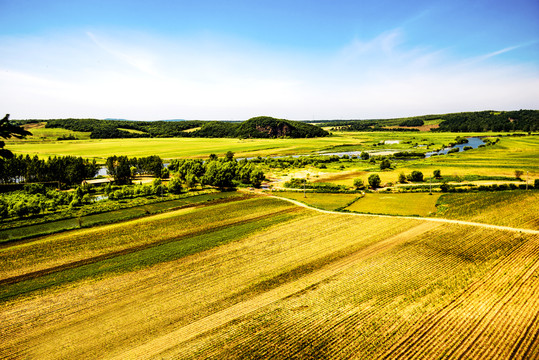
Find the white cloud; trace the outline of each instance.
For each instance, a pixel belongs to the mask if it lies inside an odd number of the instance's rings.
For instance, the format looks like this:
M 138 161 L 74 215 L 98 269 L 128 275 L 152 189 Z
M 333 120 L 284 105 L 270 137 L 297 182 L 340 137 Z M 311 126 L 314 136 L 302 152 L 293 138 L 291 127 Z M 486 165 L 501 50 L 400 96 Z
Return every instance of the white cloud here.
M 91 117 L 118 117 L 136 119 L 186 118 L 191 119 L 243 119 L 263 114 L 295 119 L 328 118 L 371 118 L 485 109 L 539 108 L 539 77 L 536 70 L 522 65 L 497 65 L 489 62 L 499 54 L 513 50 L 515 46 L 484 56 L 481 62 L 457 59 L 444 50 L 409 47 L 403 29 L 397 29 L 368 40 L 354 40 L 337 52 L 322 54 L 303 54 L 273 49 L 209 35 L 191 39 L 162 39 L 139 34 L 114 35 L 91 32 L 68 36 L 56 36 L 49 39 L 0 39 L 0 50 L 6 50 L 8 55 L 0 59 L 0 106 L 14 118 Z

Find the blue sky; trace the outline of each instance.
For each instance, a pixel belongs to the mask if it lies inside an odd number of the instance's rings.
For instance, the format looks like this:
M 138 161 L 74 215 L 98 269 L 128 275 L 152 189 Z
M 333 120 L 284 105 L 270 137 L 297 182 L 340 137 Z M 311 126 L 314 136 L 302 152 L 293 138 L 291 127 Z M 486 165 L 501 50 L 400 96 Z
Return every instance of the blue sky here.
M 502 110 L 539 109 L 539 2 L 535 0 L 491 1 L 207 1 L 118 1 L 0 0 L 0 108 L 14 119 L 84 117 L 151 120 L 171 118 L 237 120 L 263 115 L 292 119 L 363 119 L 491 109 Z

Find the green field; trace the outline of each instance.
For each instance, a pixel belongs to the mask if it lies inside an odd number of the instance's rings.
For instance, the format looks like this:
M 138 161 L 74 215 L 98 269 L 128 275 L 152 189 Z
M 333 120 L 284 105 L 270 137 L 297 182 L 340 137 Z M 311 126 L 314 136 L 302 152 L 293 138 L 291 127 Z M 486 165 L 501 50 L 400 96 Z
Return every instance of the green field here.
M 233 192 L 225 192 L 223 193 L 213 193 L 198 195 L 185 196 L 179 199 L 164 201 L 156 201 L 138 206 L 133 205 L 129 207 L 116 210 L 106 211 L 93 214 L 85 215 L 58 220 L 52 220 L 46 221 L 46 218 L 35 224 L 28 224 L 28 220 L 24 219 L 10 223 L 4 223 L 2 229 L 0 229 L 0 244 L 4 242 L 60 232 L 81 227 L 88 227 L 122 221 L 175 209 L 180 207 L 193 206 L 209 201 L 228 200 L 239 199 L 246 196 L 241 194 Z
M 504 357 L 535 358 L 539 350 L 526 329 L 535 329 L 538 311 L 539 235 L 416 219 L 321 213 L 272 198 L 259 197 L 226 204 L 215 204 L 179 210 L 125 222 L 47 236 L 0 249 L 0 307 L 3 342 L 0 352 L 2 358 L 64 359 L 69 358 L 130 359 L 150 358 L 201 359 L 291 358 L 305 359 L 334 358 L 439 358 L 444 356 L 476 358 Z
M 307 192 L 305 194 L 301 191 L 281 191 L 279 192 L 274 192 L 273 195 L 299 201 L 304 203 L 310 206 L 326 210 L 334 210 L 346 207 L 349 204 L 358 199 L 361 194 L 342 194 L 320 193 Z
M 440 194 L 429 195 L 429 193 L 398 193 L 396 194 L 379 192 L 381 193 L 367 193 L 365 196 L 346 208 L 346 210 L 356 212 L 377 214 L 400 215 L 408 215 L 427 216 L 436 212 L 436 203 Z

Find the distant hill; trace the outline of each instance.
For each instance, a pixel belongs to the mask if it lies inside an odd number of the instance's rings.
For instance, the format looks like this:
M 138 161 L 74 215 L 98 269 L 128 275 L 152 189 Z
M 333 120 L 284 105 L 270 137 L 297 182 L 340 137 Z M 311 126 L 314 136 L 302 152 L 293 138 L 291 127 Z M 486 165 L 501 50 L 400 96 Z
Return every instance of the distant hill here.
M 448 132 L 485 132 L 492 131 L 496 132 L 505 131 L 539 131 L 539 110 L 497 111 L 488 110 L 484 111 L 453 113 L 436 115 L 425 115 L 405 118 L 383 119 L 357 120 L 320 120 L 314 122 L 319 126 L 332 126 L 335 130 L 352 131 L 388 131 L 383 127 L 400 126 L 404 128 L 391 129 L 393 131 L 413 131 L 414 129 L 405 128 L 411 126 L 418 126 L 422 123 L 430 121 L 434 121 L 439 122 L 439 126 L 431 131 Z
M 304 138 L 323 137 L 329 135 L 328 132 L 316 126 L 301 122 L 262 116 L 252 118 L 240 124 L 237 130 L 237 136 L 243 138 L 274 138 L 279 137 Z
M 310 138 L 330 135 L 329 133 L 319 127 L 301 122 L 274 118 L 265 116 L 261 116 L 242 122 L 185 120 L 153 121 L 146 121 L 82 119 L 55 119 L 46 121 L 46 128 L 62 128 L 75 131 L 90 132 L 90 137 L 98 139 L 111 138 L 169 137 L 198 137 L 213 138 L 228 137 L 251 138 L 274 138 L 278 137 L 301 138 Z

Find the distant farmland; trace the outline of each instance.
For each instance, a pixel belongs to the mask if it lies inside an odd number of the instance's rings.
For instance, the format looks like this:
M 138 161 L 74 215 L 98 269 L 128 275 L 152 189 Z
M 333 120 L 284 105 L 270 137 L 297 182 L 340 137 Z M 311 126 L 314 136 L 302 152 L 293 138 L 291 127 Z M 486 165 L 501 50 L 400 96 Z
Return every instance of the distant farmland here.
M 337 214 L 324 214 L 272 198 L 254 197 L 221 204 L 206 204 L 116 224 L 46 236 L 0 248 L 1 315 L 2 357 L 52 359 L 81 358 L 186 358 L 232 359 L 257 358 L 471 358 L 538 358 L 539 352 L 537 337 L 539 306 L 539 234 L 466 225 L 437 223 L 429 220 Z

